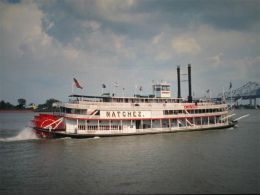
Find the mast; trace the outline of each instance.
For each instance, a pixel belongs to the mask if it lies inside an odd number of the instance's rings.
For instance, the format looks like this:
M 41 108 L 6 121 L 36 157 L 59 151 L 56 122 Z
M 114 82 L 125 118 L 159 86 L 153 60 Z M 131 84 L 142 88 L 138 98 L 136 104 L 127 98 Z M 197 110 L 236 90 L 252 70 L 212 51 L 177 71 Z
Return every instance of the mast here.
M 181 92 L 180 79 L 180 66 L 177 66 L 177 78 L 178 90 L 178 94 L 177 99 L 178 97 L 178 101 L 179 103 L 179 98 L 181 98 Z
M 188 102 L 192 102 L 192 96 L 191 81 L 191 66 L 192 65 L 188 64 L 188 87 L 189 89 Z

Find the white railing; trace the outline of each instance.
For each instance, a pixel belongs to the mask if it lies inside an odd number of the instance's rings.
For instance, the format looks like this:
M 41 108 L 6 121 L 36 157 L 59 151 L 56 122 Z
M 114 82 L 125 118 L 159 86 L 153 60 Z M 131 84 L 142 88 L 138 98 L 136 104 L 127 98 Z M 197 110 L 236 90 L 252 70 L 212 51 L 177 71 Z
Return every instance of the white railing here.
M 100 109 L 100 108 L 104 109 L 123 108 L 128 108 L 143 109 L 183 109 L 184 103 L 142 103 L 144 102 L 138 103 L 132 103 L 112 102 L 108 102 L 80 101 L 71 101 L 68 103 L 63 103 L 63 106 L 70 108 L 87 108 L 85 109 L 93 108 Z M 208 103 L 204 102 L 206 103 L 197 103 L 197 105 L 193 104 L 195 103 L 189 103 L 197 107 L 197 109 L 207 109 L 210 105 L 210 108 L 214 109 L 215 108 L 222 108 L 226 107 L 226 104 L 222 104 Z
M 78 133 L 81 134 L 91 134 L 95 135 L 102 134 L 125 134 L 134 133 L 138 134 L 147 133 L 152 133 L 169 132 L 191 130 L 197 130 L 202 129 L 213 128 L 217 126 L 220 127 L 225 126 L 228 124 L 226 123 L 216 123 L 214 124 L 196 125 L 189 126 L 185 126 L 162 128 L 156 128 L 138 129 L 129 129 L 125 130 L 119 129 L 108 129 L 110 130 L 105 129 L 105 130 L 94 128 L 94 127 L 90 129 L 84 130 L 78 130 Z

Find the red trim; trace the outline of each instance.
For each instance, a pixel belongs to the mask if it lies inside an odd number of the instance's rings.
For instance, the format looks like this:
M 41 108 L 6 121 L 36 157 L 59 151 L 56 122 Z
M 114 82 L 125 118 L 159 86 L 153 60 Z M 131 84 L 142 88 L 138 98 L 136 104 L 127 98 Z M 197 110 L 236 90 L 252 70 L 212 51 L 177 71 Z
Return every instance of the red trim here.
M 107 121 L 111 120 L 113 121 L 124 120 L 152 120 L 169 119 L 179 119 L 188 118 L 186 119 L 195 118 L 204 118 L 218 116 L 222 116 L 220 115 L 203 115 L 199 116 L 192 116 L 176 117 L 160 118 L 101 118 L 97 119 L 89 118 L 80 118 L 68 117 L 64 116 L 64 118 L 71 119 L 86 120 L 90 120 L 95 121 L 100 120 L 105 121 L 103 120 Z

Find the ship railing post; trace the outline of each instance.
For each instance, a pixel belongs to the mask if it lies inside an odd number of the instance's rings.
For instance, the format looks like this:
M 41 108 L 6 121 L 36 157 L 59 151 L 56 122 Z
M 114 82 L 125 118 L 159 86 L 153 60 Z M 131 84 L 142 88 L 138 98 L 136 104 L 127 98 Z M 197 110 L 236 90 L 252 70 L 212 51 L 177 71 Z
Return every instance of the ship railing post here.
M 226 124 L 230 123 L 229 122 L 229 117 L 227 117 Z
M 78 128 L 78 119 L 77 119 L 75 131 L 76 135 L 78 131 L 77 132 Z

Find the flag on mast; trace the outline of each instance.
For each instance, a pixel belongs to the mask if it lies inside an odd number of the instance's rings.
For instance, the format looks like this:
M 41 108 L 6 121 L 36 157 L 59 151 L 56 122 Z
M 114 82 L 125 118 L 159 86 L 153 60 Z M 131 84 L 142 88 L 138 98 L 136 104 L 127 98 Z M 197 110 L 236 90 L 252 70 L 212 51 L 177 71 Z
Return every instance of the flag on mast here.
M 79 83 L 76 78 L 73 78 L 75 86 L 76 87 L 82 89 L 84 88 L 79 84 Z
M 230 89 L 232 88 L 232 84 L 230 80 L 229 90 Z
M 119 87 L 119 86 L 118 82 L 113 82 L 114 87 Z

